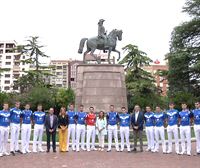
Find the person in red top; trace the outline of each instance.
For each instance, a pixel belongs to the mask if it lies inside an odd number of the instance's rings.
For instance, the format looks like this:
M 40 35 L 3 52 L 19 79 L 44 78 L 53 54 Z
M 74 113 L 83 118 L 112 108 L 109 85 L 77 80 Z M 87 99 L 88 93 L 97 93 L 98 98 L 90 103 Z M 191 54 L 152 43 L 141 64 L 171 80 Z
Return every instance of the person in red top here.
M 89 153 L 90 149 L 90 140 L 92 136 L 92 143 L 91 150 L 97 150 L 95 147 L 95 139 L 96 133 L 95 135 L 95 130 L 96 116 L 94 112 L 94 107 L 90 107 L 89 109 L 89 113 L 88 113 L 86 118 L 87 130 L 87 143 L 86 141 L 87 145 L 87 150 Z

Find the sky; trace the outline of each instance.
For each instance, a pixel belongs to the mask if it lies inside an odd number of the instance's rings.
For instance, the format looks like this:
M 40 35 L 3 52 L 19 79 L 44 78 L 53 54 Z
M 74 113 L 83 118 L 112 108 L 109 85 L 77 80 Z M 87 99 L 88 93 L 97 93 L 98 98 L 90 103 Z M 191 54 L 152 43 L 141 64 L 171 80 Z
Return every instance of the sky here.
M 18 42 L 18 44 L 24 44 L 26 39 L 30 36 L 39 36 L 41 44 L 46 46 L 43 51 L 53 59 L 82 59 L 82 55 L 77 53 L 81 38 L 89 38 L 97 35 L 98 25 L 97 27 L 98 20 L 102 18 L 105 19 L 104 26 L 108 33 L 113 29 L 122 29 L 123 31 L 122 41 L 119 40 L 116 48 L 121 51 L 123 58 L 124 54 L 121 48 L 128 44 L 133 44 L 139 46 L 139 49 L 147 53 L 150 58 L 154 60 L 158 59 L 163 60 L 164 56 L 169 50 L 169 44 L 171 33 L 174 27 L 187 20 L 186 14 L 182 13 L 182 8 L 186 0 L 97 0 L 17 0 L 0 0 L 0 41 L 10 40 L 14 40 Z M 96 51 L 97 55 L 102 52 Z

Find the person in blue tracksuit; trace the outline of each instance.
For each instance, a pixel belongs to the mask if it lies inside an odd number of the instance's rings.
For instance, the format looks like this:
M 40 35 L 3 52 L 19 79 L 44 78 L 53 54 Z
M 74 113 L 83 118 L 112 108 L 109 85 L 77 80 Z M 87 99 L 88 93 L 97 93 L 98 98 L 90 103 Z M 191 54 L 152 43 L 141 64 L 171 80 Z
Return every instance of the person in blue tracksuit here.
M 22 152 L 23 154 L 32 152 L 29 149 L 29 144 L 31 133 L 32 116 L 33 114 L 31 109 L 30 111 L 30 106 L 31 105 L 27 104 L 26 103 L 25 108 L 22 112 L 21 118 L 22 118 L 21 136 L 22 144 L 21 142 L 22 146 Z
M 146 150 L 147 151 L 152 151 L 153 153 L 154 149 L 154 113 L 152 112 L 150 107 L 148 105 L 146 108 L 146 113 L 144 115 L 145 124 L 146 128 L 146 132 L 148 147 Z
M 44 149 L 42 149 L 42 140 L 44 128 L 45 120 L 46 116 L 45 112 L 42 111 L 42 105 L 39 104 L 37 107 L 37 111 L 34 112 L 33 115 L 34 128 L 33 143 L 33 152 L 35 153 L 39 151 L 40 152 L 44 152 Z M 37 148 L 37 143 L 38 145 L 38 151 Z
M 130 144 L 129 139 L 130 125 L 130 121 L 131 119 L 130 114 L 128 114 L 125 107 L 122 107 L 121 109 L 122 113 L 120 114 L 119 115 L 120 130 L 121 142 L 121 153 L 124 149 L 124 136 L 126 140 L 127 151 L 130 152 Z
M 10 137 L 11 136 L 10 148 L 10 152 L 14 157 L 15 153 L 15 152 L 22 153 L 19 149 L 19 142 L 18 144 L 20 130 L 20 126 L 21 118 L 20 119 L 22 112 L 20 108 L 20 102 L 17 101 L 15 104 L 15 107 L 10 110 L 11 116 L 11 121 L 10 125 L 11 129 L 11 133 Z
M 174 136 L 175 144 L 175 148 L 176 154 L 179 154 L 179 147 L 178 130 L 178 125 L 177 127 L 178 122 L 178 118 L 179 114 L 178 115 L 178 110 L 174 109 L 174 103 L 170 103 L 169 106 L 169 110 L 167 110 L 167 120 L 168 126 L 167 126 L 168 142 L 168 147 L 167 154 L 172 153 L 172 133 Z
M 75 151 L 76 151 L 76 142 L 75 138 L 76 132 L 76 114 L 77 114 L 74 109 L 74 104 L 70 104 L 69 106 L 69 110 L 66 112 L 68 116 L 69 122 L 68 128 L 67 147 L 67 151 L 69 151 L 69 146 L 70 138 L 72 135 L 72 150 Z
M 9 107 L 8 103 L 4 103 L 3 106 L 3 110 L 0 111 L 0 157 L 5 156 L 3 155 L 7 156 L 10 155 L 7 151 L 7 146 L 9 134 L 10 118 L 10 114 Z
M 200 102 L 196 102 L 195 105 L 195 109 L 191 112 L 193 113 L 194 127 L 194 131 L 196 139 L 196 151 L 197 155 L 200 155 Z
M 117 152 L 119 152 L 118 136 L 117 125 L 119 121 L 119 117 L 117 112 L 114 109 L 114 105 L 110 105 L 110 112 L 107 113 L 107 117 L 108 131 L 108 147 L 107 152 L 110 152 L 111 151 L 112 139 L 112 134 L 114 134 L 115 146 Z

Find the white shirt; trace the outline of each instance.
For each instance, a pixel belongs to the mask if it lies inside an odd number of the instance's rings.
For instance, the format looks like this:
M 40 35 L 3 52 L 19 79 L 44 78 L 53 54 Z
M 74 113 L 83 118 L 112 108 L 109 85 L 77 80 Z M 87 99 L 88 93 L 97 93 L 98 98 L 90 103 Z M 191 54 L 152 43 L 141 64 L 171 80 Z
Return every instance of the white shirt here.
M 139 112 L 139 111 L 137 112 L 135 112 L 135 121 L 136 123 L 138 118 Z

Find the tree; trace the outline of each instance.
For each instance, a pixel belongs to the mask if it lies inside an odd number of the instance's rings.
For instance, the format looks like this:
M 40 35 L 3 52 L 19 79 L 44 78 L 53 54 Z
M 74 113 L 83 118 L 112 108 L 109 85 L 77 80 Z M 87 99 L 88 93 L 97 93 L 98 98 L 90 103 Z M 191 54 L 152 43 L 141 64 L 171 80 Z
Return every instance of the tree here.
M 71 103 L 73 103 L 75 100 L 75 95 L 73 90 L 69 88 L 68 89 L 60 88 L 62 89 L 58 89 L 56 96 L 56 103 L 59 109 L 63 106 L 66 107 Z
M 43 86 L 47 85 L 45 79 L 45 78 L 49 78 L 47 77 L 52 76 L 50 72 L 50 69 L 53 67 L 47 66 L 42 66 L 40 60 L 42 58 L 46 58 L 50 57 L 46 55 L 42 50 L 44 46 L 43 45 L 39 45 L 39 40 L 38 42 L 39 37 L 32 37 L 31 35 L 30 39 L 27 40 L 27 44 L 25 45 L 23 45 L 17 46 L 16 50 L 18 51 L 20 55 L 24 55 L 27 56 L 27 59 L 20 61 L 27 64 L 29 64 L 35 69 L 27 71 L 25 71 L 26 73 L 27 74 L 21 77 L 20 77 L 14 85 L 17 87 L 20 87 L 21 94 L 22 93 L 29 90 L 33 87 L 38 86 L 38 85 Z
M 200 91 L 199 93 L 200 85 L 200 9 L 200 0 L 187 0 L 183 8 L 183 12 L 187 13 L 193 18 L 189 21 L 181 24 L 173 29 L 170 45 L 170 53 L 168 53 L 166 59 L 168 60 L 169 66 L 168 78 L 169 84 L 169 96 L 172 97 L 178 92 L 188 92 L 192 93 L 195 97 L 200 97 Z
M 149 105 L 154 106 L 157 104 L 161 104 L 159 93 L 154 83 L 154 78 L 149 72 L 145 71 L 142 67 L 145 66 L 149 66 L 152 61 L 146 54 L 145 52 L 139 50 L 137 46 L 130 44 L 123 47 L 123 49 L 126 53 L 125 57 L 119 62 L 119 63 L 124 65 L 125 67 L 126 74 L 125 78 L 128 97 L 128 103 L 129 109 L 132 109 L 134 104 L 138 104 L 144 107 L 144 106 Z

